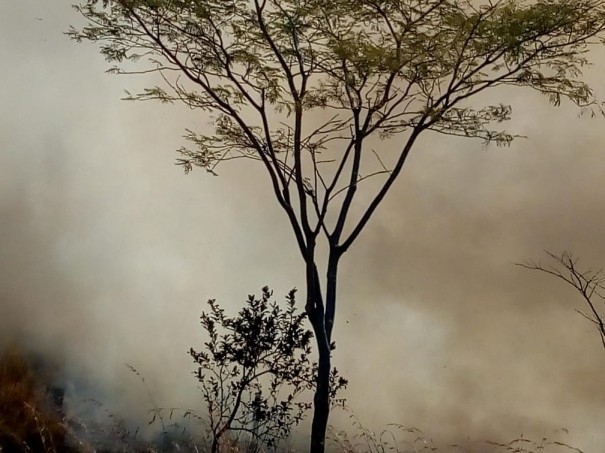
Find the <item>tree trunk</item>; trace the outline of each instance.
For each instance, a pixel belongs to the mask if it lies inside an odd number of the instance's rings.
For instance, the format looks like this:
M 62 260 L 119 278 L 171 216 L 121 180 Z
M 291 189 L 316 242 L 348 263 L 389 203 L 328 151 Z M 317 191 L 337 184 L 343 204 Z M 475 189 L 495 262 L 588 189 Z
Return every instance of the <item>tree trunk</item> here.
M 314 397 L 314 409 L 312 425 L 311 438 L 310 453 L 324 453 L 325 449 L 325 443 L 330 407 L 330 374 L 331 366 L 330 349 L 327 341 L 323 341 L 324 345 L 320 346 L 318 341 L 319 354 L 317 384 Z
M 330 346 L 326 331 L 325 318 L 325 310 L 317 268 L 315 263 L 313 250 L 309 250 L 306 260 L 306 270 L 307 290 L 306 311 L 313 329 L 318 349 L 318 370 L 316 378 L 316 387 L 314 397 L 314 408 L 311 435 L 310 453 L 325 453 L 325 441 L 330 405 L 330 371 L 331 367 Z
M 218 453 L 220 444 L 220 435 L 214 435 L 213 438 L 211 448 L 211 452 L 214 453 Z
M 338 251 L 331 248 L 330 253 L 327 272 L 326 298 L 324 303 L 318 272 L 313 257 L 307 260 L 307 303 L 306 310 L 313 328 L 318 348 L 318 367 L 316 379 L 316 388 L 314 396 L 314 409 L 311 434 L 310 453 L 325 453 L 325 442 L 330 409 L 331 335 L 334 321 L 338 262 L 341 255 Z
M 325 327 L 328 344 L 332 344 L 332 332 L 335 320 L 336 306 L 337 277 L 339 260 L 341 256 L 341 252 L 337 249 L 331 246 L 328 260 L 326 293 L 325 302 Z

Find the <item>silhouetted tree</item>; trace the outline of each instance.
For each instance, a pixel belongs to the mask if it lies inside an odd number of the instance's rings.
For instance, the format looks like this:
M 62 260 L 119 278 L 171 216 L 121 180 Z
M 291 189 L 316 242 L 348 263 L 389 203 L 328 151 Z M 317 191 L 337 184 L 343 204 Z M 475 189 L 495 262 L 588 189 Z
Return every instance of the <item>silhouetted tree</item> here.
M 525 87 L 546 95 L 551 103 L 558 106 L 564 97 L 580 107 L 600 111 L 589 86 L 580 79 L 588 45 L 599 42 L 605 27 L 605 0 L 194 0 L 82 0 L 77 8 L 89 22 L 82 30 L 70 29 L 72 39 L 98 42 L 114 73 L 159 72 L 166 83 L 133 95 L 129 99 L 182 102 L 214 121 L 207 132 L 187 131 L 191 147 L 181 149 L 179 163 L 188 173 L 195 165 L 215 174 L 219 163 L 245 157 L 263 166 L 277 201 L 287 217 L 306 268 L 306 310 L 314 332 L 319 357 L 310 450 L 323 453 L 330 406 L 329 386 L 339 267 L 342 258 L 363 231 L 399 175 L 421 134 L 429 132 L 477 139 L 508 145 L 515 136 L 493 127 L 511 117 L 511 106 L 500 104 L 472 107 L 469 101 L 488 89 L 500 86 Z M 375 180 L 359 198 L 360 189 L 368 179 Z
M 233 317 L 228 317 L 213 299 L 208 301 L 210 310 L 201 314 L 201 323 L 209 339 L 201 352 L 191 348 L 190 353 L 198 367 L 196 374 L 201 386 L 208 411 L 212 438 L 212 452 L 217 452 L 224 434 L 245 432 L 251 436 L 253 442 L 260 442 L 270 448 L 276 447 L 280 441 L 288 437 L 293 426 L 299 423 L 311 404 L 298 398 L 304 391 L 315 386 L 316 365 L 310 359 L 312 332 L 302 327 L 306 313 L 297 313 L 295 306 L 295 290 L 290 291 L 286 298 L 285 308 L 270 300 L 272 292 L 265 286 L 259 299 L 250 294 L 244 307 Z M 347 383 L 334 368 L 331 377 L 331 398 Z

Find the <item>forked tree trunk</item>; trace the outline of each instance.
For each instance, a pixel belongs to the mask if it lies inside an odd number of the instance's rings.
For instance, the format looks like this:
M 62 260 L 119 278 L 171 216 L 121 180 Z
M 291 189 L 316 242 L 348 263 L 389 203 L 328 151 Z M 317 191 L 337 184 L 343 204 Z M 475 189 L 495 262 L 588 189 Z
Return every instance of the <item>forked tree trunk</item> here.
M 314 407 L 311 436 L 310 453 L 325 453 L 325 442 L 331 403 L 330 396 L 331 350 L 331 334 L 334 321 L 338 257 L 337 253 L 330 253 L 327 276 L 326 295 L 325 304 L 322 296 L 317 269 L 314 262 L 307 262 L 307 312 L 313 328 L 318 348 L 318 370 L 316 380 L 316 388 L 314 396 Z
M 218 453 L 220 445 L 220 436 L 214 435 L 213 438 L 211 448 L 211 453 Z

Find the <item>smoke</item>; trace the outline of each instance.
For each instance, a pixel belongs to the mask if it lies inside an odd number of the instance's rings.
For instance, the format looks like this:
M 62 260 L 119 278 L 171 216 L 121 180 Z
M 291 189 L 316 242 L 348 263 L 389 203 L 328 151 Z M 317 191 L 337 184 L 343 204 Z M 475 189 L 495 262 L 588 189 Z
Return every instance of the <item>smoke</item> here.
M 414 426 L 418 420 L 446 439 L 475 438 L 505 439 L 520 433 L 537 437 L 554 434 L 557 428 L 570 428 L 570 444 L 592 451 L 598 451 L 598 426 L 605 393 L 599 376 L 603 370 L 603 354 L 595 329 L 572 310 L 581 306 L 571 290 L 542 275 L 533 274 L 512 264 L 529 259 L 546 259 L 543 250 L 573 249 L 587 268 L 599 268 L 602 215 L 598 173 L 603 171 L 598 120 L 578 119 L 573 109 L 552 111 L 539 98 L 526 94 L 510 99 L 519 114 L 509 127 L 530 139 L 516 142 L 510 149 L 482 149 L 478 146 L 444 140 L 426 142 L 418 148 L 398 188 L 399 192 L 387 200 L 373 231 L 349 259 L 350 272 L 364 277 L 353 279 L 347 295 L 360 301 L 348 326 L 357 350 L 381 351 L 363 377 L 352 381 L 351 395 L 364 394 L 357 386 L 385 374 L 389 379 L 378 386 L 383 395 L 373 417 L 381 417 L 385 406 L 393 419 Z
M 199 115 L 180 108 L 119 101 L 124 89 L 135 91 L 147 82 L 139 78 L 116 78 L 102 73 L 107 67 L 93 46 L 72 44 L 61 32 L 79 21 L 67 2 L 36 2 L 0 4 L 0 59 L 8 63 L 0 90 L 3 107 L 0 111 L 0 342 L 13 341 L 60 361 L 68 388 L 67 403 L 80 412 L 80 399 L 92 396 L 116 413 L 145 427 L 151 405 L 145 385 L 123 365 L 130 362 L 142 375 L 157 405 L 187 408 L 203 407 L 186 350 L 201 343 L 198 315 L 209 297 L 234 310 L 249 293 L 270 284 L 278 297 L 294 286 L 302 287 L 302 269 L 287 222 L 272 199 L 268 182 L 258 169 L 241 164 L 223 168 L 220 178 L 198 172 L 185 178 L 173 162 L 183 129 L 204 127 Z M 543 256 L 542 250 L 572 250 L 589 267 L 598 268 L 604 264 L 602 234 L 604 195 L 600 188 L 605 168 L 602 119 L 580 118 L 569 104 L 554 110 L 540 96 L 517 91 L 493 94 L 486 102 L 510 102 L 515 110 L 508 129 L 526 137 L 507 148 L 482 148 L 480 143 L 445 137 L 427 137 L 415 150 L 399 182 L 343 262 L 336 330 L 338 369 L 351 380 L 346 398 L 361 422 L 379 432 L 388 422 L 416 426 L 443 444 L 483 439 L 506 440 L 523 434 L 529 437 L 556 436 L 563 426 L 571 432 L 562 439 L 586 451 L 598 451 L 604 440 L 599 422 L 605 414 L 605 356 L 590 325 L 572 310 L 580 305 L 572 291 L 545 276 L 517 268 L 513 263 Z M 348 415 L 336 411 L 333 420 L 339 429 L 349 426 Z M 597 67 L 587 76 L 596 82 L 604 58 L 596 53 Z

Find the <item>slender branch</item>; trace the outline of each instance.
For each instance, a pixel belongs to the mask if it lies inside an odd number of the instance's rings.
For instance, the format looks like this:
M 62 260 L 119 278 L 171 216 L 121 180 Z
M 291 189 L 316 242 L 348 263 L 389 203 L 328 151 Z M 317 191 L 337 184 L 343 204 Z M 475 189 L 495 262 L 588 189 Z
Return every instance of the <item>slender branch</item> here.
M 214 100 L 221 107 L 227 111 L 236 121 L 254 145 L 258 152 L 270 176 L 276 197 L 279 203 L 286 212 L 290 220 L 292 226 L 300 249 L 303 254 L 306 247 L 306 242 L 304 238 L 297 219 L 290 205 L 285 200 L 279 185 L 279 180 L 275 172 L 265 154 L 262 146 L 258 141 L 255 135 L 239 113 L 218 95 L 207 82 L 203 81 L 200 77 L 193 74 L 167 47 L 160 38 L 152 33 L 142 19 L 138 15 L 135 10 L 131 7 L 131 14 L 145 32 L 160 48 L 167 59 L 180 68 L 185 75 L 193 82 L 202 87 Z
M 605 349 L 605 315 L 600 313 L 594 300 L 595 296 L 605 302 L 605 298 L 601 292 L 605 290 L 604 279 L 601 275 L 601 271 L 582 271 L 577 268 L 578 259 L 574 259 L 570 253 L 564 252 L 560 255 L 556 255 L 546 250 L 546 254 L 555 262 L 556 267 L 545 267 L 539 263 L 533 262 L 517 263 L 517 265 L 526 269 L 540 271 L 553 276 L 565 282 L 577 290 L 581 295 L 584 301 L 589 306 L 592 317 L 576 309 L 575 311 L 593 323 L 597 327 L 602 345 Z
M 422 131 L 426 128 L 425 123 L 428 115 L 424 114 L 420 119 L 407 140 L 391 173 L 382 187 L 377 194 L 372 200 L 356 225 L 346 240 L 342 242 L 341 249 L 343 253 L 350 247 L 362 231 L 378 207 L 381 203 L 400 173 L 409 154 L 416 140 Z

